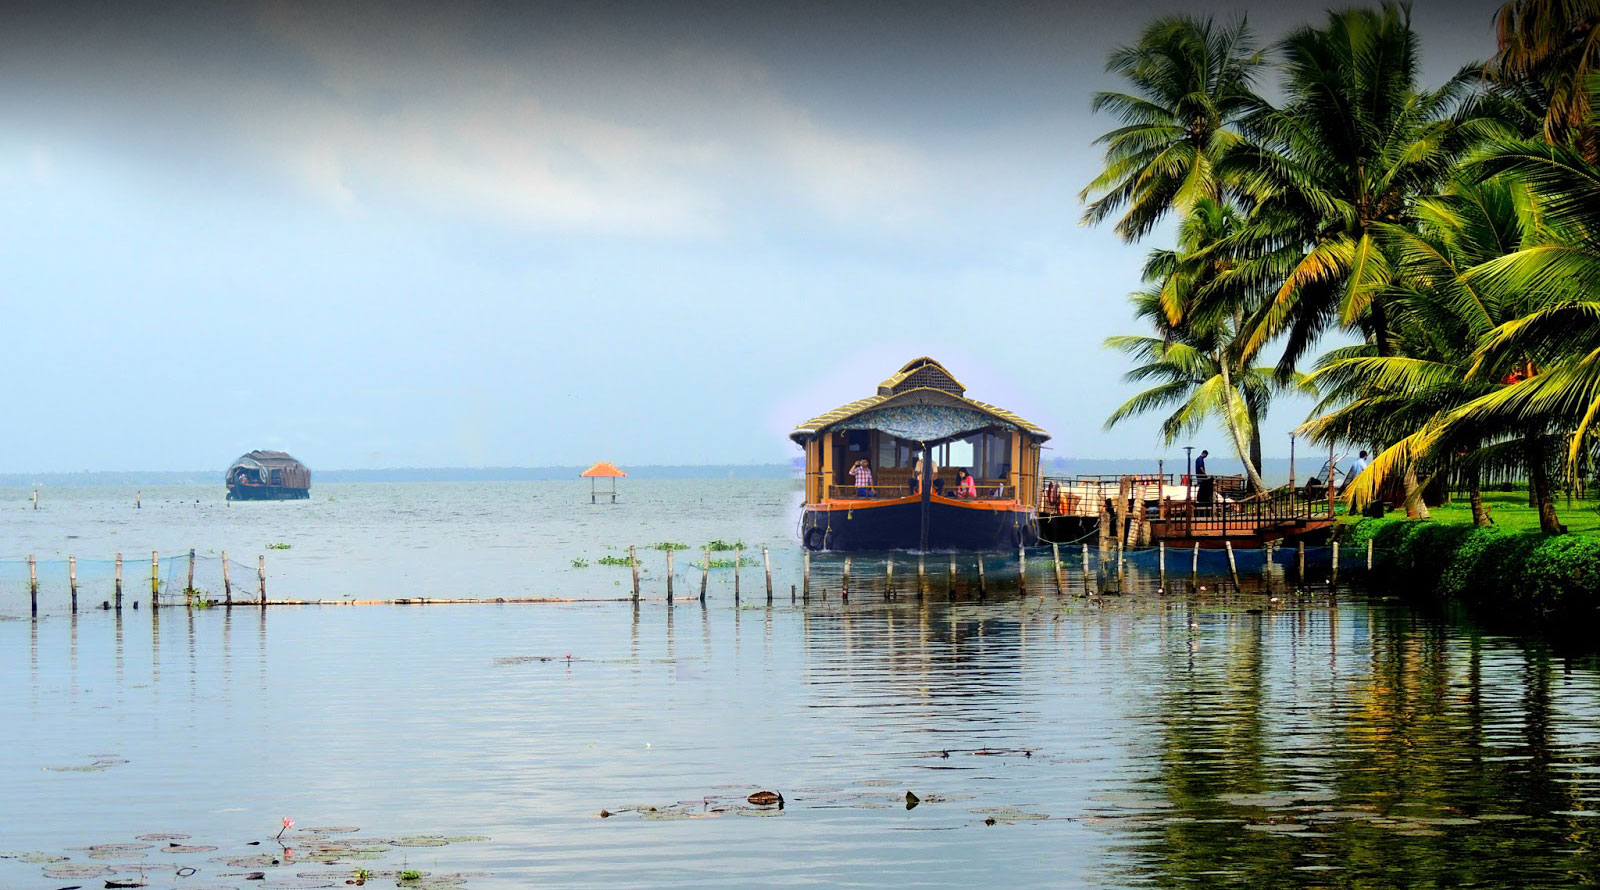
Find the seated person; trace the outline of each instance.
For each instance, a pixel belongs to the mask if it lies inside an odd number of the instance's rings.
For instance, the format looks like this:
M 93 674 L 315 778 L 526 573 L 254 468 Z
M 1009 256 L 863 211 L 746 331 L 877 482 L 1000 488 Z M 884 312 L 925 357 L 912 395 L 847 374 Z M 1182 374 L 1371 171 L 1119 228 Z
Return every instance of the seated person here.
M 971 498 L 977 498 L 977 491 L 975 479 L 964 469 L 958 470 L 958 483 L 956 493 L 956 497 Z

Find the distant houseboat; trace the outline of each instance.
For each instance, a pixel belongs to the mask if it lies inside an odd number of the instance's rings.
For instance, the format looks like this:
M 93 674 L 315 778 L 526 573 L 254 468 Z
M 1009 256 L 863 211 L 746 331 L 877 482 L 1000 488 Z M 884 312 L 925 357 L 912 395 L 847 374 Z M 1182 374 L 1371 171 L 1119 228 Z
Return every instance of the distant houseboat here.
M 276 451 L 256 450 L 243 455 L 228 468 L 225 476 L 228 500 L 265 500 L 304 499 L 309 497 L 310 470 L 287 453 Z
M 805 503 L 801 541 L 810 550 L 996 550 L 1031 545 L 1038 541 L 1037 502 L 1040 449 L 1050 434 L 1013 413 L 965 397 L 965 387 L 938 362 L 925 356 L 908 363 L 878 386 L 877 394 L 848 404 L 801 424 L 789 436 L 805 450 Z M 919 469 L 931 463 L 924 485 Z

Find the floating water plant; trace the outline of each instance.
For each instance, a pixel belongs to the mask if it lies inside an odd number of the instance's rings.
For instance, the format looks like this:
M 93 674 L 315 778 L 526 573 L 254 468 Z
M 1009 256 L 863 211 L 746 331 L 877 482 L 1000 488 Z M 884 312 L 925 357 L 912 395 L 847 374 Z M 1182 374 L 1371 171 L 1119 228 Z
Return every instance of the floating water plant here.
M 605 555 L 596 560 L 597 565 L 612 566 L 629 567 L 633 564 L 627 557 L 610 555 Z
M 717 539 L 711 541 L 706 545 L 706 549 L 719 552 L 748 549 L 741 539 L 731 543 Z
M 588 560 L 580 557 L 581 558 L 575 558 L 571 560 L 571 566 L 574 568 L 587 568 L 590 564 Z
M 679 542 L 674 542 L 662 541 L 651 545 L 651 548 L 659 551 L 680 550 L 685 550 L 689 549 L 689 545 Z
M 292 549 L 292 545 L 284 542 L 277 542 L 266 545 L 266 549 L 277 550 L 287 550 Z

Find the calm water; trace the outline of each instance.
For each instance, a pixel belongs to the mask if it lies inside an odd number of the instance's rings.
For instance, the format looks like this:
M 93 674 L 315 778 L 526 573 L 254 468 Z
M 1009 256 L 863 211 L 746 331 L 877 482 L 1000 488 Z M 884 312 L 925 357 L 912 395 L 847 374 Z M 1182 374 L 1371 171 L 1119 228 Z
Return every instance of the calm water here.
M 87 612 L 73 618 L 52 598 L 38 621 L 26 620 L 14 585 L 0 584 L 0 729 L 0 888 L 56 888 L 138 878 L 155 887 L 343 887 L 361 866 L 375 871 L 367 886 L 394 887 L 400 869 L 424 871 L 426 887 L 910 886 L 914 887 L 1357 886 L 1568 886 L 1600 880 L 1600 675 L 1591 661 L 1566 662 L 1531 641 L 1485 635 L 1357 589 L 1300 596 L 1248 574 L 1244 593 L 1136 578 L 1122 596 L 989 595 L 814 597 L 808 604 L 754 597 L 755 569 L 738 609 L 724 577 L 703 606 L 695 600 L 512 605 Z M 133 515 L 119 492 L 54 492 L 37 516 L 16 496 L 0 504 L 5 555 L 175 548 L 186 538 L 254 555 L 266 542 L 292 543 L 269 557 L 282 584 L 322 595 L 425 594 L 454 577 L 452 592 L 613 596 L 619 570 L 569 563 L 636 542 L 740 537 L 790 547 L 793 499 L 786 483 L 641 484 L 625 507 L 574 507 L 569 485 L 345 486 L 327 503 L 258 505 L 183 504 L 184 490 Z M 758 788 L 785 794 L 781 812 L 743 802 Z M 272 839 L 285 815 L 295 818 L 289 858 Z

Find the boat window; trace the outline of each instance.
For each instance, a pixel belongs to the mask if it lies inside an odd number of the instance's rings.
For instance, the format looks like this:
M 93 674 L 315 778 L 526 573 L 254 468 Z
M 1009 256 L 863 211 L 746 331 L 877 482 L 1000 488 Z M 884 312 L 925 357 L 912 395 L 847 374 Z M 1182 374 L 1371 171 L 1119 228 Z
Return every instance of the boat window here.
M 980 460 L 983 472 L 976 474 L 985 479 L 1003 479 L 1008 475 L 1010 468 L 1011 444 L 1011 432 L 989 432 L 982 435 Z
M 966 468 L 970 470 L 974 465 L 975 447 L 974 436 L 967 439 L 952 441 L 948 446 L 948 455 L 944 466 Z

